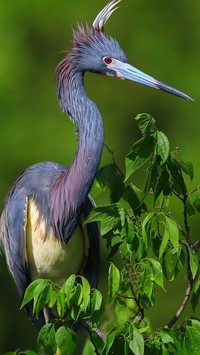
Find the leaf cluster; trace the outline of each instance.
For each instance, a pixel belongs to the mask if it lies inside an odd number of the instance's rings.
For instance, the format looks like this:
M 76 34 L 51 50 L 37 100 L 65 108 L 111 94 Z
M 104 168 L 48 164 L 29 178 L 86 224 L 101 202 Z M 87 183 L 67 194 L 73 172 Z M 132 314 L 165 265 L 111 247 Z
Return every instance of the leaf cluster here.
M 44 307 L 51 307 L 55 318 L 45 325 L 40 332 L 38 338 L 38 348 L 41 354 L 73 354 L 75 347 L 75 330 L 85 328 L 88 332 L 89 338 L 86 342 L 83 354 L 126 354 L 142 355 L 147 354 L 187 354 L 191 349 L 196 353 L 200 353 L 200 321 L 192 317 L 185 319 L 181 325 L 175 325 L 190 299 L 194 311 L 199 302 L 200 290 L 199 250 L 200 246 L 200 240 L 195 240 L 190 231 L 190 217 L 200 212 L 200 190 L 198 186 L 189 191 L 186 183 L 187 179 L 193 180 L 194 170 L 192 164 L 178 149 L 171 150 L 168 139 L 164 133 L 158 130 L 154 118 L 146 114 L 142 114 L 135 117 L 141 133 L 141 138 L 133 144 L 125 159 L 125 174 L 116 163 L 113 152 L 109 150 L 113 161 L 99 170 L 92 192 L 94 197 L 106 190 L 109 194 L 109 203 L 105 205 L 96 207 L 89 215 L 85 223 L 96 221 L 100 222 L 100 230 L 109 250 L 109 258 L 118 255 L 117 263 L 111 261 L 108 273 L 108 291 L 107 298 L 103 303 L 100 291 L 91 289 L 89 283 L 84 277 L 71 275 L 60 289 L 48 280 L 36 280 L 27 288 L 22 307 L 32 300 L 34 313 L 37 318 Z M 181 302 L 174 316 L 160 329 L 152 330 L 151 323 L 146 314 L 149 309 L 155 305 L 158 287 L 165 291 L 167 282 L 176 282 L 177 274 L 187 281 L 187 286 Z M 144 177 L 139 187 L 133 183 L 134 174 L 141 170 Z M 171 210 L 171 202 L 175 199 L 181 215 L 181 221 Z
M 33 302 L 33 314 L 37 319 L 45 306 L 46 307 L 51 308 L 54 314 L 54 318 L 42 328 L 38 336 L 38 347 L 39 353 L 44 355 L 51 354 L 65 354 L 69 355 L 74 353 L 75 347 L 75 331 L 90 327 L 91 334 L 96 327 L 97 320 L 99 320 L 103 311 L 102 295 L 98 289 L 91 289 L 89 282 L 82 276 L 77 276 L 73 274 L 67 280 L 60 288 L 58 287 L 49 280 L 43 279 L 37 279 L 30 284 L 26 290 L 21 307 L 23 307 L 31 301 Z M 68 344 L 67 349 L 66 344 Z
M 199 206 L 199 187 L 195 187 L 192 191 L 187 191 L 186 176 L 193 180 L 194 170 L 191 162 L 185 158 L 178 148 L 173 151 L 165 134 L 157 129 L 154 118 L 146 114 L 140 114 L 136 118 L 142 136 L 132 147 L 125 159 L 126 170 L 124 175 L 116 164 L 112 151 L 112 163 L 100 169 L 93 192 L 96 194 L 108 188 L 110 203 L 104 206 L 99 206 L 92 211 L 87 221 L 100 221 L 101 234 L 105 240 L 110 251 L 109 256 L 111 257 L 117 253 L 120 257 L 121 263 L 119 269 L 111 263 L 109 271 L 109 303 L 112 299 L 115 327 L 127 327 L 127 322 L 131 322 L 131 327 L 136 326 L 136 330 L 140 330 L 140 324 L 146 321 L 145 332 L 151 332 L 152 337 L 144 335 L 143 339 L 147 348 L 157 339 L 158 346 L 160 353 L 166 348 L 165 353 L 177 352 L 179 348 L 176 342 L 169 341 L 174 346 L 163 345 L 163 342 L 169 343 L 161 335 L 157 338 L 145 316 L 147 310 L 154 305 L 156 298 L 156 290 L 158 286 L 165 290 L 165 283 L 174 281 L 179 273 L 187 281 L 187 288 L 181 304 L 175 315 L 166 325 L 163 332 L 174 332 L 169 329 L 176 323 L 190 298 L 194 311 L 198 303 L 200 292 L 199 263 L 198 253 L 200 242 L 194 240 L 191 235 L 189 223 L 189 218 L 200 211 Z M 144 171 L 145 168 L 145 179 L 142 187 L 135 186 L 132 181 L 133 176 L 138 170 Z M 171 199 L 175 199 L 182 215 L 182 222 L 177 221 L 178 217 L 173 215 L 170 209 Z M 121 332 L 123 340 L 126 333 L 125 329 Z M 115 333 L 118 339 L 119 332 L 117 328 Z M 182 338 L 179 333 L 178 341 Z M 132 353 L 143 353 L 142 351 Z

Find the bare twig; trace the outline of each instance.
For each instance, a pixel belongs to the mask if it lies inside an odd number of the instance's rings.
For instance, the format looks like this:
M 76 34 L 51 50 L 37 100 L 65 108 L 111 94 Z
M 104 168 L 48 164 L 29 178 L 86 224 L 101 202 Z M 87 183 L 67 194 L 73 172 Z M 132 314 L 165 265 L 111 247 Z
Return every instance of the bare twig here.
M 109 147 L 105 142 L 104 145 L 108 151 L 112 156 L 112 158 L 113 162 L 117 169 L 120 174 L 124 177 L 125 177 L 125 175 L 121 170 L 117 164 L 114 157 L 114 153 L 112 149 L 110 148 Z
M 191 246 L 192 250 L 196 252 L 197 253 L 200 248 L 200 240 L 197 241 Z
M 133 296 L 128 296 L 117 293 L 117 296 L 123 299 L 134 300 Z

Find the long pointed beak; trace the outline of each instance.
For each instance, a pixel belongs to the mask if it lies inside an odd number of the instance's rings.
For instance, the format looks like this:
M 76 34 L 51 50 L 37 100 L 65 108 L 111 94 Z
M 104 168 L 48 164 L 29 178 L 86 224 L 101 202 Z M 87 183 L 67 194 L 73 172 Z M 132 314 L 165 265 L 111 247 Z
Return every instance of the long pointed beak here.
M 117 76 L 122 79 L 127 79 L 133 81 L 152 87 L 156 89 L 161 90 L 180 97 L 189 100 L 193 100 L 191 97 L 176 89 L 161 82 L 146 74 L 132 66 L 128 64 L 115 59 L 112 59 L 112 63 L 108 65 L 109 69 L 111 69 L 115 71 Z

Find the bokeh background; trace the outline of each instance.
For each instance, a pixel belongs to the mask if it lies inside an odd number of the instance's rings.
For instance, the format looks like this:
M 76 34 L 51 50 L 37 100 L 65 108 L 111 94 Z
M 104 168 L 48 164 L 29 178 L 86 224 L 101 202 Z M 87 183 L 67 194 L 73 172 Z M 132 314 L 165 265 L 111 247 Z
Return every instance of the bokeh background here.
M 117 11 L 107 23 L 106 32 L 117 39 L 128 56 L 131 64 L 160 80 L 181 90 L 194 98 L 195 102 L 191 102 L 130 82 L 87 73 L 85 80 L 88 94 L 97 104 L 102 114 L 105 126 L 105 142 L 114 150 L 116 159 L 122 169 L 124 169 L 124 157 L 134 140 L 138 138 L 139 132 L 133 118 L 137 113 L 146 112 L 151 114 L 156 118 L 158 126 L 169 137 L 172 148 L 179 146 L 186 156 L 192 160 L 195 170 L 195 176 L 190 188 L 200 184 L 200 17 L 200 0 L 175 0 L 124 0 Z M 1 206 L 5 194 L 17 175 L 28 166 L 37 162 L 49 160 L 69 165 L 76 150 L 75 127 L 61 112 L 57 102 L 54 75 L 56 65 L 64 56 L 63 51 L 70 48 L 71 30 L 78 23 L 91 23 L 101 8 L 106 4 L 106 0 L 36 0 L 32 1 L 22 0 L 0 0 L 0 196 Z M 17 292 L 9 275 L 3 258 L 0 263 L 0 353 L 17 349 L 36 348 L 36 331 L 28 321 L 23 311 L 19 311 L 20 304 Z M 158 303 L 151 312 L 152 324 L 154 328 L 165 324 L 173 314 L 183 294 L 185 284 L 181 282 L 169 287 L 169 293 L 160 292 Z M 198 237 L 200 226 L 200 215 L 190 220 L 193 234 Z M 103 257 L 100 288 L 102 287 L 106 266 L 106 251 Z M 102 159 L 102 165 L 111 159 L 105 149 Z M 140 184 L 140 176 L 136 177 L 136 184 Z M 192 314 L 190 308 L 187 314 Z M 198 309 L 196 315 L 200 314 Z

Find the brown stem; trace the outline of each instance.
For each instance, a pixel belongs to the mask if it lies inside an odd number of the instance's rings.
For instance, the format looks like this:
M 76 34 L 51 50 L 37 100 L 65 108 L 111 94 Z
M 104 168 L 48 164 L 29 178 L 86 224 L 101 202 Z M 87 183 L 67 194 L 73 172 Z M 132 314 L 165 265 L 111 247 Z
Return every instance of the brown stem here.
M 191 294 L 192 288 L 192 286 L 190 282 L 188 282 L 188 285 L 185 293 L 184 298 L 181 305 L 174 316 L 172 318 L 167 324 L 165 327 L 166 328 L 171 328 L 179 318 L 180 317 L 188 302 Z

